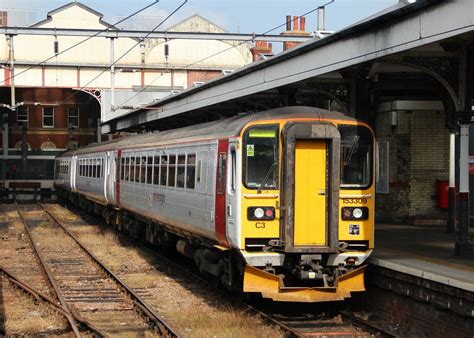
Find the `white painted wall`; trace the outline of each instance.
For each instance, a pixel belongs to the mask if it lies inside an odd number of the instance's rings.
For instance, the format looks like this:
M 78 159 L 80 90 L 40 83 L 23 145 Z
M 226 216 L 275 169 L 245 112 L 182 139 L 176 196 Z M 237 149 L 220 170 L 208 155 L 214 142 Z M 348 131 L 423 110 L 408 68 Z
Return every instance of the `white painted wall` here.
M 141 72 L 144 68 L 144 82 L 146 86 L 172 87 L 170 70 L 174 69 L 173 82 L 174 86 L 186 89 L 188 81 L 187 69 L 207 70 L 237 69 L 253 62 L 249 44 L 236 45 L 240 42 L 208 40 L 169 40 L 169 58 L 167 63 L 164 56 L 165 39 L 145 39 L 144 57 L 146 62 L 142 64 L 142 56 L 137 40 L 128 38 L 116 38 L 115 43 L 115 61 L 124 54 L 127 54 L 116 63 L 115 89 L 129 90 L 142 84 Z M 75 88 L 83 86 L 96 89 L 110 89 L 111 84 L 109 66 L 111 62 L 110 53 L 110 40 L 106 38 L 92 38 L 71 50 L 59 55 L 54 56 L 54 40 L 58 41 L 60 52 L 87 38 L 80 37 L 16 35 L 14 39 L 15 57 L 15 74 L 29 67 L 21 64 L 35 65 L 48 59 L 44 71 L 38 66 L 20 75 L 15 76 L 15 85 L 27 87 L 41 87 L 43 83 L 47 87 L 64 87 Z M 101 15 L 93 10 L 77 3 L 71 3 L 47 14 L 49 18 L 32 26 L 40 28 L 73 28 L 104 29 L 108 27 L 101 19 Z M 170 28 L 171 31 L 214 32 L 225 32 L 225 30 L 200 16 L 196 15 Z M 0 63 L 7 64 L 9 60 L 9 49 L 6 35 L 0 33 Z M 0 86 L 5 86 L 5 71 L 0 69 Z M 156 99 L 170 94 L 163 89 L 156 92 Z M 148 103 L 153 94 L 147 94 L 142 97 Z M 103 118 L 107 116 L 107 111 L 102 111 Z M 93 81 L 93 79 L 105 70 L 103 74 Z M 214 54 L 219 54 L 211 58 L 205 59 Z M 115 100 L 117 106 L 120 100 Z M 117 114 L 109 111 L 113 115 Z

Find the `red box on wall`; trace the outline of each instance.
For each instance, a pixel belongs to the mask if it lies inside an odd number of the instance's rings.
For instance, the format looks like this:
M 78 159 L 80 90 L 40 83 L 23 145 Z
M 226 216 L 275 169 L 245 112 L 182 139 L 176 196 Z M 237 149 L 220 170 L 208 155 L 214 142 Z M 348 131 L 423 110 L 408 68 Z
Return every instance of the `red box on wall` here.
M 438 208 L 447 209 L 449 206 L 449 181 L 445 180 L 438 180 L 436 181 L 437 189 L 437 204 Z

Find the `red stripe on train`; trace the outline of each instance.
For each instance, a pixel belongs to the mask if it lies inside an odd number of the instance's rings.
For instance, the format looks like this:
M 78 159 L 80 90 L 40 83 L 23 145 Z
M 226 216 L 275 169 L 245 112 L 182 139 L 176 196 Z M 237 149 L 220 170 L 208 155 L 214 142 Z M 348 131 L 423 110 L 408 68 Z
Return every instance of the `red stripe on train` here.
M 228 139 L 223 139 L 218 141 L 218 147 L 216 169 L 217 167 L 216 173 L 215 206 L 215 227 L 216 237 L 219 244 L 223 246 L 229 247 L 226 232 L 226 176 L 228 144 Z M 219 170 L 219 164 L 223 165 L 223 170 Z

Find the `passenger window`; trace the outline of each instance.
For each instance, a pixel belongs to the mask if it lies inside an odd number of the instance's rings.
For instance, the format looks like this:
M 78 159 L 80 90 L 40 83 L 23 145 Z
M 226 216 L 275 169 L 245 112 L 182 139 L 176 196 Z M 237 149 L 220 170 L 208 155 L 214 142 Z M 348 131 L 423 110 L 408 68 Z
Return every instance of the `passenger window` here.
M 155 156 L 154 159 L 154 172 L 153 183 L 154 185 L 158 185 L 159 183 L 159 167 L 160 163 L 159 161 L 160 157 L 159 156 Z
M 129 179 L 129 159 L 127 156 L 125 159 L 123 170 L 122 168 L 123 174 L 123 179 L 124 181 L 128 181 Z
M 196 155 L 192 154 L 189 154 L 187 158 L 186 179 L 186 188 L 190 189 L 194 189 L 195 187 L 195 173 Z
M 184 188 L 185 182 L 185 175 L 186 163 L 186 159 L 185 155 L 179 155 L 178 158 L 177 178 L 177 187 Z
M 121 163 L 120 172 L 121 181 L 125 181 L 125 166 L 126 166 L 125 162 L 126 158 L 122 157 L 121 159 Z
M 217 184 L 217 194 L 224 194 L 225 190 L 226 169 L 226 153 L 219 153 L 218 163 Z
M 145 183 L 146 181 L 146 175 L 147 159 L 146 157 L 142 157 L 141 160 L 141 168 L 140 181 L 141 183 Z
M 138 183 L 140 182 L 140 172 L 141 162 L 140 164 L 141 159 L 140 157 L 136 157 L 135 160 L 135 182 Z
M 162 155 L 161 158 L 161 162 L 160 181 L 160 185 L 165 186 L 166 186 L 167 180 L 167 168 L 168 160 L 167 155 Z
M 152 180 L 153 176 L 152 177 L 153 171 L 153 157 L 147 157 L 147 179 L 146 183 L 148 184 L 152 184 Z
M 133 157 L 131 158 L 130 159 L 130 182 L 134 182 L 135 180 L 135 158 Z
M 197 183 L 201 183 L 201 179 L 202 165 L 202 161 L 200 160 L 198 160 L 197 169 Z
M 168 177 L 168 186 L 173 187 L 175 186 L 176 170 L 176 155 L 170 155 L 169 158 L 169 168 Z

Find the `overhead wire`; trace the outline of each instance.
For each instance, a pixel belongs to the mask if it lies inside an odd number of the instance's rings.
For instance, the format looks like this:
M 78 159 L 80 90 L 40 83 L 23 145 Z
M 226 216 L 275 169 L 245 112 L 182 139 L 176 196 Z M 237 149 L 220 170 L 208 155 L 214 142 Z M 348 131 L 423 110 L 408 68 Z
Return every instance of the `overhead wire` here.
M 183 67 L 173 69 L 174 71 L 179 70 L 184 70 L 194 65 L 214 57 L 235 48 L 239 47 L 244 44 L 253 41 L 274 31 L 286 25 L 287 23 L 285 20 L 285 23 L 279 25 L 264 32 L 265 33 L 256 34 L 252 39 L 248 39 L 241 42 L 236 45 L 230 47 L 215 53 L 211 55 L 201 59 L 193 62 Z M 117 106 L 119 109 L 127 103 L 142 93 L 152 85 L 160 78 L 166 74 L 168 74 L 171 70 L 167 69 L 167 70 L 156 77 L 148 84 L 135 94 Z M 315 12 L 322 7 L 324 7 L 334 2 L 336 0 L 331 0 L 326 3 L 315 8 L 301 15 L 296 17 L 297 20 Z M 294 17 L 291 21 L 295 21 Z
M 67 48 L 60 52 L 56 53 L 50 57 L 47 58 L 19 72 L 12 75 L 4 80 L 0 81 L 0 84 L 4 83 L 34 68 L 41 66 L 50 60 L 55 58 L 60 55 L 86 42 L 104 32 L 110 31 L 112 27 L 110 27 L 100 30 L 96 33 L 86 38 Z M 159 2 L 159 0 L 155 0 L 154 2 L 144 7 L 122 19 L 115 23 L 110 26 L 114 27 L 119 24 L 127 20 L 149 8 L 153 6 Z
M 184 2 L 182 3 L 175 9 L 163 20 L 136 43 L 124 53 L 109 65 L 107 66 L 98 74 L 70 95 L 64 99 L 57 103 L 62 104 L 66 102 L 73 97 L 78 93 L 83 90 L 90 84 L 111 68 L 111 67 L 115 65 L 123 58 L 135 48 L 144 40 L 150 35 L 154 32 L 164 23 L 183 7 L 189 0 L 184 0 Z

